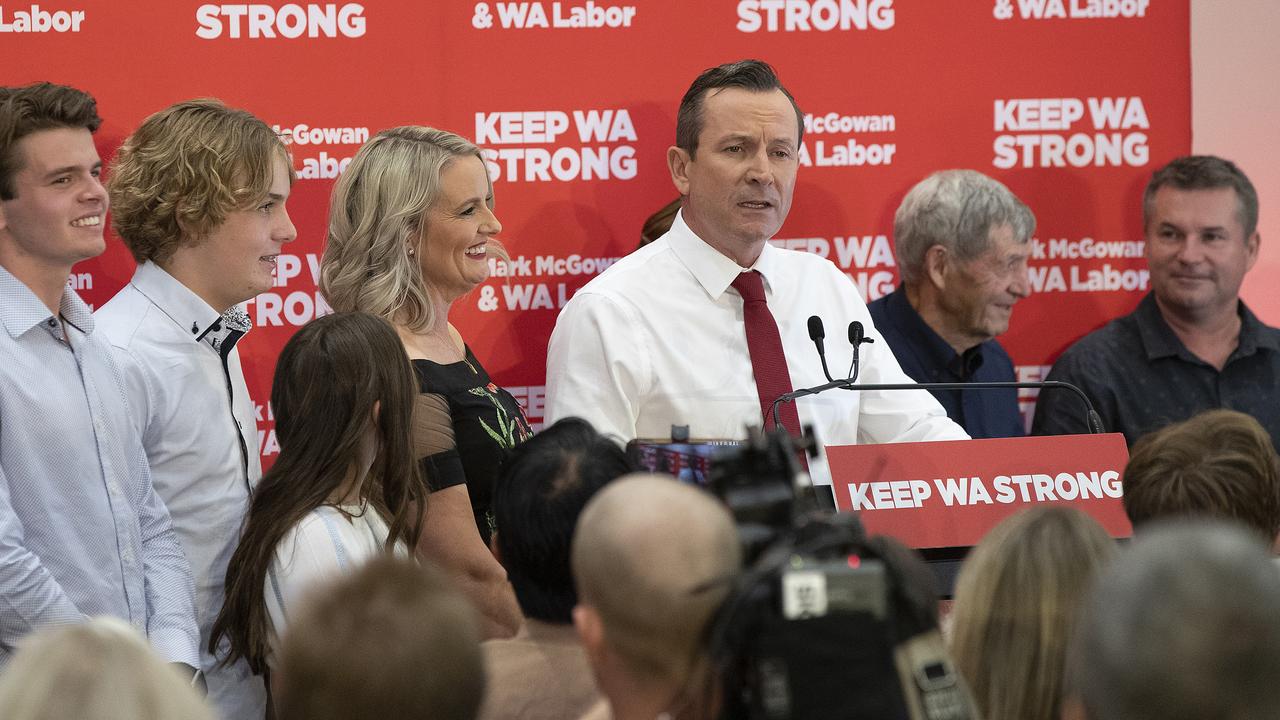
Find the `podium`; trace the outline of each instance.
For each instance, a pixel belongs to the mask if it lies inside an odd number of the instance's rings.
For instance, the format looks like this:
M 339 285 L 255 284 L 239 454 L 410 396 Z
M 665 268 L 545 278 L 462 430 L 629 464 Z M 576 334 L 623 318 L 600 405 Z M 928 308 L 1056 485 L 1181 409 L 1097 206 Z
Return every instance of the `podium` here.
M 1049 504 L 1076 508 L 1091 516 L 1114 538 L 1129 538 L 1132 530 L 1122 505 L 1121 477 L 1129 456 L 1123 434 L 1094 434 L 826 447 L 837 510 L 857 513 L 868 534 L 887 534 L 922 552 L 932 566 L 948 596 L 962 557 L 997 523 L 1022 509 Z

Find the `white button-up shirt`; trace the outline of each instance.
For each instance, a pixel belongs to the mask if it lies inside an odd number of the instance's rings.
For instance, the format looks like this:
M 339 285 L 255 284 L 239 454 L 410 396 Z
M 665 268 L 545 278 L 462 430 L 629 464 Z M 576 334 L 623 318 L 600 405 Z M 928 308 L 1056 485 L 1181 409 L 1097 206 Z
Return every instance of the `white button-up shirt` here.
M 246 387 L 237 350 L 233 346 L 216 350 L 209 339 L 222 325 L 221 315 L 157 265 L 147 261 L 138 267 L 131 282 L 94 314 L 99 328 L 115 348 L 138 426 L 141 430 L 156 490 L 166 503 L 194 574 L 203 669 L 207 677 L 211 700 L 225 718 L 263 717 L 266 692 L 261 679 L 252 676 L 244 664 L 222 669 L 206 649 L 212 626 L 222 606 L 227 565 L 238 543 L 252 488 L 261 476 L 255 408 Z
M 0 667 L 6 662 L 20 638 L 46 625 L 77 622 L 92 615 L 121 617 L 146 635 L 163 659 L 197 666 L 199 658 L 191 575 L 165 506 L 154 490 L 139 434 L 131 420 L 120 371 L 86 304 L 70 289 L 65 287 L 56 315 L 24 284 L 0 266 Z
M 762 418 L 744 327 L 742 297 L 729 285 L 744 269 L 697 237 L 685 224 L 681 212 L 666 235 L 622 259 L 577 292 L 560 313 L 548 349 L 546 421 L 581 416 L 602 432 L 622 440 L 670 437 L 672 424 L 687 425 L 693 439 L 742 439 L 748 426 L 761 426 Z M 850 322 L 858 320 L 875 343 L 861 346 L 859 383 L 911 383 L 874 327 L 869 312 L 851 280 L 826 258 L 766 245 L 752 269 L 763 275 L 768 306 L 777 321 L 793 389 L 826 383 L 819 356 L 808 335 L 807 320 L 812 315 L 820 315 L 831 338 L 825 345 L 832 376 L 843 377 L 852 360 L 852 349 L 844 338 Z M 801 425 L 812 425 L 820 442 L 828 445 L 968 439 L 963 430 L 948 418 L 939 403 L 925 390 L 862 392 L 833 390 L 796 401 Z M 831 484 L 825 456 L 809 460 L 810 472 L 816 484 Z

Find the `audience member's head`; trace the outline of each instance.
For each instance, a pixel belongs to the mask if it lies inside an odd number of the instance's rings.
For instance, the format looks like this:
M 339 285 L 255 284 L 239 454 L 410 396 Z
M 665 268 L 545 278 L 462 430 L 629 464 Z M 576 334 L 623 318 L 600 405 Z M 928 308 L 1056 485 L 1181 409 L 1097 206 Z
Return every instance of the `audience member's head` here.
M 1040 507 L 1023 511 L 1001 522 L 981 540 L 964 563 L 956 587 L 951 648 L 954 661 L 970 687 L 982 716 L 991 720 L 1057 720 L 1062 699 L 1062 678 L 1068 641 L 1085 596 L 1096 575 L 1115 552 L 1114 542 L 1095 521 L 1075 508 Z
M 52 627 L 22 639 L 17 653 L 0 674 L 0 714 L 7 720 L 211 720 L 215 717 L 186 677 L 160 659 L 133 627 L 118 618 L 98 617 L 77 625 Z
M 63 290 L 64 281 L 55 271 L 68 271 L 74 263 L 99 255 L 104 250 L 103 227 L 109 196 L 100 183 L 101 162 L 91 135 L 101 124 L 94 99 L 82 91 L 46 82 L 20 87 L 0 87 L 0 265 L 29 286 L 49 276 L 54 281 L 46 292 Z M 56 298 L 41 297 L 47 303 L 56 302 Z
M 1204 412 L 1188 420 L 1168 426 L 1141 438 L 1134 446 L 1122 479 L 1124 507 L 1135 530 L 1154 520 L 1177 517 L 1204 517 L 1236 520 L 1257 531 L 1269 544 L 1275 541 L 1280 530 L 1280 462 L 1269 434 L 1253 417 L 1231 410 L 1218 409 Z
M 1100 577 L 1084 606 L 1069 654 L 1064 718 L 1075 720 L 1260 720 L 1280 717 L 1280 591 L 1280 573 L 1265 544 L 1239 526 L 1213 521 L 1186 521 L 1154 527 L 1139 537 Z
M 293 620 L 283 639 L 276 706 L 282 720 L 471 720 L 478 713 L 485 682 L 479 643 L 479 625 L 469 601 L 449 585 L 443 573 L 431 566 L 388 557 L 376 559 L 332 585 L 317 589 Z
M 939 334 L 951 344 L 971 347 L 1007 331 L 1013 305 L 1030 293 L 1026 264 L 1030 255 L 1029 241 L 1035 229 L 1035 216 L 1004 184 L 974 170 L 945 170 L 932 174 L 909 190 L 894 216 L 894 243 L 902 280 L 912 304 Z
M 420 126 L 405 126 L 383 130 L 361 147 L 334 187 L 326 244 L 318 286 L 336 311 L 366 311 L 416 331 L 429 327 L 433 319 L 433 297 L 453 295 L 460 280 L 468 290 L 483 277 L 458 277 L 455 260 L 435 254 L 455 252 L 457 240 L 449 234 L 464 208 L 440 205 L 451 201 L 447 175 L 454 169 L 477 171 L 488 185 L 486 197 L 469 199 L 493 209 L 494 196 L 479 148 L 466 139 L 451 132 Z M 490 256 L 507 257 L 494 236 L 502 227 L 495 222 L 477 230 L 488 237 L 483 251 Z M 487 264 L 481 262 L 478 271 L 487 277 Z
M 601 688 L 611 701 L 616 717 L 672 710 L 672 703 L 689 702 L 705 679 L 704 640 L 709 620 L 727 596 L 742 561 L 736 529 L 728 511 L 713 496 L 666 476 L 632 475 L 609 484 L 590 501 L 581 516 L 573 542 L 573 568 L 580 600 L 573 617 Z
M 494 487 L 492 506 L 497 531 L 493 540 L 525 617 L 547 622 L 569 624 L 577 601 L 570 561 L 571 542 L 577 520 L 587 502 L 606 484 L 632 469 L 621 446 L 595 432 L 588 422 L 577 418 L 564 418 L 512 450 Z
M 1176 317 L 1186 325 L 1216 328 L 1236 322 L 1238 297 L 1243 278 L 1257 260 L 1260 240 L 1257 230 L 1259 206 L 1256 189 L 1234 163 L 1214 156 L 1189 156 L 1178 158 L 1156 171 L 1147 185 L 1143 201 L 1146 255 L 1153 294 L 1161 314 Z
M 291 242 L 297 235 L 285 207 L 295 177 L 284 142 L 266 123 L 244 110 L 230 108 L 217 99 L 198 99 L 177 103 L 150 116 L 125 140 L 112 164 L 109 183 L 113 226 L 138 263 L 152 261 L 163 267 L 220 312 L 272 287 L 277 257 L 284 243 Z
M 274 630 L 262 591 L 279 543 L 305 516 L 323 505 L 363 506 L 380 515 L 388 527 L 386 549 L 391 552 L 397 544 L 416 547 L 426 493 L 412 445 L 412 420 L 417 387 L 408 358 L 394 329 L 384 320 L 365 312 L 330 314 L 311 321 L 289 339 L 278 358 L 272 384 L 271 400 L 281 449 L 278 458 L 255 489 L 242 537 L 228 564 L 225 602 L 212 630 L 210 652 L 219 652 L 222 636 L 229 641 L 228 663 L 243 657 L 257 674 L 267 668 Z
M 642 247 L 656 240 L 669 231 L 681 206 L 681 198 L 677 197 L 649 216 L 645 221 L 641 229 L 639 247 Z

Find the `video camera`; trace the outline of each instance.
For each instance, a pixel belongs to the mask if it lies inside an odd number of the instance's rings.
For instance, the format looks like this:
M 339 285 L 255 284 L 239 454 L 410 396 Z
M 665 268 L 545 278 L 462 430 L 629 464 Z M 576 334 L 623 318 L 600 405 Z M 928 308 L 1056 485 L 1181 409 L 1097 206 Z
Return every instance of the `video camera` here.
M 710 462 L 709 485 L 734 514 L 749 565 L 715 620 L 710 631 L 710 654 L 719 667 L 724 690 L 722 718 L 738 720 L 791 720 L 865 718 L 880 720 L 974 720 L 978 718 L 968 691 L 948 657 L 939 633 L 933 575 L 911 550 L 887 537 L 868 537 L 855 516 L 822 509 L 806 474 L 800 471 L 798 451 L 814 449 L 809 437 L 797 443 L 784 431 L 763 434 L 756 430 L 734 451 L 722 451 Z

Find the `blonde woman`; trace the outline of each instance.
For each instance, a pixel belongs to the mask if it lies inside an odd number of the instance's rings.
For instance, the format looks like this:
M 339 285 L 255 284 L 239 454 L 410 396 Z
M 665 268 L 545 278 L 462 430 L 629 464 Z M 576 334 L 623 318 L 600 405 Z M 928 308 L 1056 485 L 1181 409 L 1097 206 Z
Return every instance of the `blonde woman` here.
M 964 563 L 956 586 L 951 651 L 956 666 L 968 683 L 983 718 L 990 720 L 1057 720 L 1060 713 L 1066 647 L 1080 605 L 1099 569 L 1115 554 L 1114 542 L 1094 520 L 1073 508 L 1045 507 L 1026 510 L 1005 520 L 984 537 Z
M 51 627 L 23 639 L 16 654 L 0 675 L 0 708 L 5 720 L 62 720 L 68 718 L 83 720 L 214 720 L 214 715 L 187 680 L 159 658 L 131 625 L 117 618 L 97 617 L 82 624 Z
M 493 209 L 493 188 L 478 147 L 451 132 L 413 126 L 385 130 L 364 144 L 335 186 L 320 280 L 321 290 L 336 311 L 367 311 L 391 321 L 412 361 L 421 392 L 415 423 L 424 476 L 431 491 L 417 553 L 441 565 L 481 611 L 487 637 L 511 637 L 522 619 L 504 570 L 487 549 L 492 529 L 489 507 L 492 488 L 505 453 L 532 434 L 520 406 L 510 394 L 495 385 L 448 318 L 453 303 L 488 278 L 490 257 L 506 255 L 494 238 L 502 229 Z

